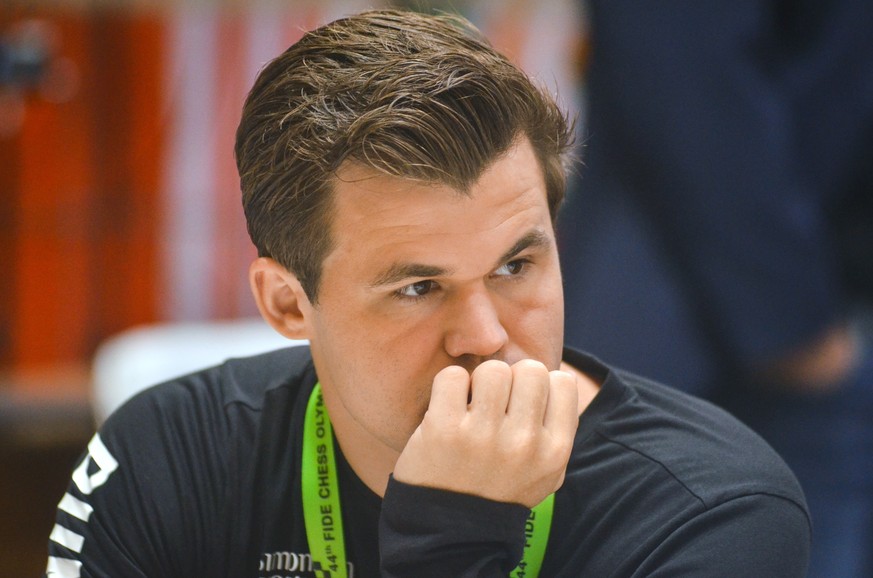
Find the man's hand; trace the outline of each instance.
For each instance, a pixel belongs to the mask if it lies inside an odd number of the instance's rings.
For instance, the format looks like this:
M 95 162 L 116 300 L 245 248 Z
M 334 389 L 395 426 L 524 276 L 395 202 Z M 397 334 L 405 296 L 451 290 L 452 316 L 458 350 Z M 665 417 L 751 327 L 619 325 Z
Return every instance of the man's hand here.
M 404 483 L 449 490 L 532 507 L 562 485 L 578 422 L 577 398 L 578 394 L 575 376 L 562 371 L 549 371 L 542 363 L 525 359 L 511 366 L 492 359 L 481 364 L 470 374 L 459 366 L 449 366 L 435 376 L 428 410 L 397 461 L 394 478 Z
M 756 376 L 777 385 L 786 391 L 792 391 L 799 394 L 808 393 L 826 394 L 835 392 L 840 388 L 859 362 L 861 354 L 857 336 L 847 325 L 843 324 L 831 328 L 818 338 L 805 346 L 757 368 Z

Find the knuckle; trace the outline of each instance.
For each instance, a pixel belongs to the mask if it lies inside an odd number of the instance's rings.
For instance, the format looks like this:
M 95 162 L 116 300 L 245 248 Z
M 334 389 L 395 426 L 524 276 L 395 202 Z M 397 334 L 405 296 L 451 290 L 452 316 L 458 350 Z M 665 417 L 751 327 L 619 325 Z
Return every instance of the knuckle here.
M 540 459 L 547 463 L 563 467 L 568 461 L 572 451 L 574 438 L 567 436 L 548 436 L 548 438 L 544 439 L 540 445 L 538 453 Z
M 510 379 L 512 374 L 509 365 L 502 361 L 498 360 L 487 360 L 478 365 L 472 372 L 472 376 L 474 380 L 481 380 L 483 376 L 491 377 L 499 379 Z
M 514 374 L 519 375 L 546 375 L 548 371 L 547 367 L 542 362 L 532 359 L 524 359 L 513 364 L 512 369 Z
M 530 456 L 539 452 L 539 437 L 533 429 L 529 428 L 515 428 L 509 442 L 509 448 L 512 453 L 519 456 Z
M 469 379 L 469 375 L 464 368 L 456 365 L 452 365 L 445 367 L 438 372 L 434 378 L 434 382 L 454 383 L 460 381 L 465 381 Z
M 561 439 L 552 442 L 550 450 L 551 456 L 553 461 L 566 465 L 572 452 L 573 444 L 572 439 Z
M 568 389 L 576 387 L 576 377 L 569 373 L 561 370 L 554 370 L 549 372 L 550 382 L 553 386 Z

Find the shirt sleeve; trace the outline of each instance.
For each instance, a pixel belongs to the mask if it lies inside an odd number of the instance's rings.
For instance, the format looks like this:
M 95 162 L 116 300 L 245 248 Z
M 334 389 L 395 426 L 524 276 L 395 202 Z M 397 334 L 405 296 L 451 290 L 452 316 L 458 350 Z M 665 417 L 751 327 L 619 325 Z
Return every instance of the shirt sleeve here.
M 59 502 L 55 524 L 49 538 L 49 555 L 45 576 L 51 578 L 123 576 L 128 577 L 166 577 L 202 575 L 211 562 L 208 553 L 211 534 L 220 532 L 220 491 L 216 481 L 221 479 L 220 460 L 207 458 L 222 455 L 221 448 L 202 429 L 196 430 L 185 425 L 195 421 L 193 413 L 185 418 L 185 413 L 205 411 L 189 403 L 179 406 L 168 399 L 187 395 L 182 387 L 171 389 L 164 388 L 159 396 L 153 390 L 136 397 L 114 414 L 91 440 L 85 453 L 73 472 L 69 486 Z
M 809 554 L 811 534 L 808 517 L 803 509 L 793 502 L 777 496 L 758 494 L 733 499 L 708 510 L 681 526 L 656 547 L 632 576 L 654 578 L 718 578 L 726 576 L 765 576 L 773 578 L 802 578 L 806 576 Z
M 471 577 L 506 577 L 521 560 L 524 546 L 524 525 L 530 510 L 520 505 L 497 502 L 475 496 L 405 484 L 391 477 L 383 503 L 379 530 L 382 576 L 386 578 Z

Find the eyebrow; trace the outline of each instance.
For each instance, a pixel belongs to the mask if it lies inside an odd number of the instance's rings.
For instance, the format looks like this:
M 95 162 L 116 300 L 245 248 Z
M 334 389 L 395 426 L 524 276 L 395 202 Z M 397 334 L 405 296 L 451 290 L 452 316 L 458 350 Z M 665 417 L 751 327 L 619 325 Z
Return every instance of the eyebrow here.
M 529 232 L 518 240 L 508 251 L 503 254 L 497 262 L 495 268 L 500 266 L 506 263 L 523 251 L 529 248 L 539 249 L 551 246 L 551 239 L 542 229 L 537 229 Z
M 393 264 L 373 280 L 369 287 L 376 288 L 399 283 L 407 279 L 445 276 L 451 273 L 451 270 L 441 267 L 416 263 L 401 263 Z M 543 231 L 538 229 L 529 232 L 518 240 L 515 244 L 498 259 L 495 268 L 499 267 L 512 259 L 520 253 L 529 248 L 543 248 L 551 245 L 551 238 Z
M 390 267 L 379 275 L 371 284 L 371 288 L 377 288 L 383 286 L 396 284 L 406 279 L 412 278 L 433 277 L 443 276 L 450 272 L 447 269 L 435 266 L 413 263 L 395 263 Z

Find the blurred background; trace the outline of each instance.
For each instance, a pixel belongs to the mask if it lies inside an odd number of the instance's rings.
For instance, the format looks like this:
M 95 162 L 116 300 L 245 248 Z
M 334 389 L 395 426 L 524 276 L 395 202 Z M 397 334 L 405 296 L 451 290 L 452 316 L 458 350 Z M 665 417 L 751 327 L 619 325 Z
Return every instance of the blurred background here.
M 873 4 L 866 0 L 659 0 L 473 0 L 396 2 L 365 0 L 4 0 L 0 6 L 0 409 L 0 577 L 39 575 L 56 503 L 95 425 L 129 388 L 156 380 L 180 362 L 206 359 L 177 344 L 205 346 L 215 356 L 278 345 L 275 336 L 257 321 L 245 274 L 254 253 L 245 231 L 232 152 L 234 131 L 245 94 L 261 66 L 312 27 L 359 9 L 388 5 L 463 13 L 525 70 L 554 91 L 571 115 L 578 114 L 580 169 L 573 174 L 559 225 L 567 311 L 566 341 L 611 362 L 720 403 L 756 429 L 784 456 L 803 484 L 814 518 L 813 578 L 873 577 L 873 35 Z M 121 354 L 134 350 L 140 356 L 120 364 Z
M 45 570 L 46 540 L 53 523 L 55 506 L 95 425 L 93 361 L 101 345 L 116 335 L 163 323 L 192 324 L 250 318 L 257 314 L 248 289 L 247 268 L 255 254 L 245 231 L 233 154 L 233 136 L 245 95 L 259 68 L 310 28 L 348 13 L 370 7 L 405 4 L 364 0 L 228 1 L 118 0 L 5 0 L 0 3 L 0 297 L 0 577 L 35 576 Z M 423 10 L 450 9 L 464 13 L 517 62 L 559 91 L 568 108 L 577 108 L 579 58 L 584 58 L 584 35 L 577 19 L 581 11 L 573 0 L 513 1 L 484 0 L 467 2 L 417 2 L 413 7 Z

